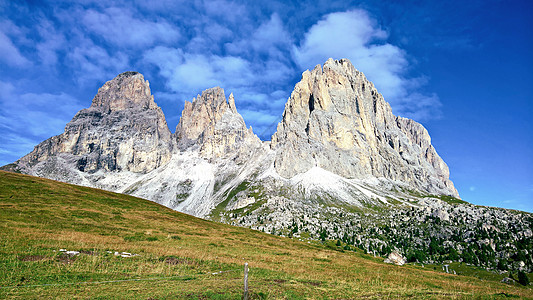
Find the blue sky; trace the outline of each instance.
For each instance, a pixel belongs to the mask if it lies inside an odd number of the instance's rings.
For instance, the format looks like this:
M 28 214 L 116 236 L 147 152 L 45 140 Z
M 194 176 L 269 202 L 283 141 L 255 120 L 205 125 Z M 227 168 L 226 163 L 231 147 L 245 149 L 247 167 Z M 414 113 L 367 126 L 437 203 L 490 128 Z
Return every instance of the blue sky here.
M 477 204 L 533 211 L 533 1 L 523 1 L 251 1 L 202 0 L 192 1 L 105 1 L 101 0 L 59 1 L 0 1 L 0 165 L 12 162 L 32 150 L 40 141 L 60 133 L 78 110 L 88 107 L 100 86 L 120 73 L 129 70 L 139 71 L 149 80 L 157 103 L 162 107 L 171 131 L 175 130 L 185 100 L 189 101 L 204 89 L 218 85 L 235 94 L 237 108 L 247 122 L 262 139 L 269 139 L 281 117 L 285 103 L 302 72 L 324 62 L 328 58 L 347 58 L 373 82 L 393 108 L 394 113 L 420 121 L 429 131 L 436 149 L 450 167 L 451 177 L 464 200 Z

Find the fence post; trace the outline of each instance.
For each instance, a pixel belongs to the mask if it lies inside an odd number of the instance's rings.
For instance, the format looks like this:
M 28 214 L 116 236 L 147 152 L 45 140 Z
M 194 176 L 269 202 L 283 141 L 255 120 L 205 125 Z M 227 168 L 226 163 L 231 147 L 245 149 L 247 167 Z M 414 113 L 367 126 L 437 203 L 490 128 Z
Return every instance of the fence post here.
M 244 293 L 243 298 L 244 300 L 248 300 L 248 263 L 245 263 L 244 268 Z

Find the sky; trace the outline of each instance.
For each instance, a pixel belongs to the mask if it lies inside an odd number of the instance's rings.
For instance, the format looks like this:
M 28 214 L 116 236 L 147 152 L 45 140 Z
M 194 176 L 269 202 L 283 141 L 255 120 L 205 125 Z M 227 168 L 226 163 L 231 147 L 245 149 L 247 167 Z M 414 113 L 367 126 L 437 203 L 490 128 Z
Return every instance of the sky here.
M 533 1 L 503 1 L 497 0 L 465 1 L 255 1 L 204 0 L 120 1 L 98 0 L 60 1 L 24 1 L 0 0 L 0 165 L 11 163 L 31 151 L 40 142 L 61 132 L 79 109 L 88 108 L 99 87 L 123 71 L 139 71 L 149 80 L 156 102 L 164 111 L 170 130 L 174 132 L 184 105 L 207 88 L 217 86 L 234 95 L 237 108 L 245 120 L 263 140 L 269 140 L 281 118 L 285 103 L 303 71 L 323 63 L 329 58 L 347 58 L 372 81 L 392 107 L 394 114 L 414 119 L 427 127 L 437 151 L 450 168 L 451 177 L 462 199 L 475 204 L 533 211 Z

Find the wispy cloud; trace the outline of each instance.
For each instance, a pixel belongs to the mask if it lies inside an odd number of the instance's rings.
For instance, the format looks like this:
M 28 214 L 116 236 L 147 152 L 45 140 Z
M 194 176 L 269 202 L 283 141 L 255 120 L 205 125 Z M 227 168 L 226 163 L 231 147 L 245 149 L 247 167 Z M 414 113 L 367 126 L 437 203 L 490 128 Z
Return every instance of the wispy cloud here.
M 2 139 L 3 143 L 0 146 L 0 166 L 6 165 L 15 161 L 24 155 L 30 152 L 41 140 L 34 138 L 29 138 L 22 135 L 11 132 L 6 132 L 2 134 Z M 2 120 L 2 116 L 0 116 L 0 120 Z
M 245 22 L 248 18 L 248 9 L 244 5 L 240 4 L 235 1 L 217 0 L 212 0 L 208 1 L 203 1 L 203 8 L 208 16 L 224 20 L 231 23 L 238 23 L 247 24 Z
M 102 80 L 106 80 L 111 79 L 116 76 L 119 72 L 126 71 L 129 64 L 129 59 L 127 55 L 119 51 L 110 52 L 105 48 L 96 44 L 90 39 L 84 38 L 86 39 L 79 39 L 77 44 L 66 56 L 67 61 L 70 63 L 74 74 L 76 74 L 76 81 L 82 84 L 86 83 L 87 81 Z
M 28 67 L 31 65 L 31 61 L 23 55 L 19 49 L 14 43 L 12 39 L 9 35 L 15 36 L 24 37 L 21 32 L 21 29 L 10 21 L 4 21 L 6 20 L 0 22 L 0 62 L 4 63 L 12 67 Z
M 136 17 L 131 10 L 123 7 L 110 7 L 101 11 L 97 11 L 93 9 L 83 11 L 81 21 L 88 31 L 98 36 L 103 38 L 108 42 L 116 45 L 119 47 L 144 47 L 152 45 L 156 42 L 161 43 L 169 43 L 176 42 L 180 37 L 180 32 L 176 27 L 164 20 L 143 20 L 140 15 Z
M 187 44 L 182 47 L 157 46 L 143 53 L 144 62 L 157 66 L 159 73 L 166 81 L 166 86 L 174 93 L 181 96 L 185 100 L 189 100 L 204 89 L 216 86 L 222 86 L 228 94 L 234 92 L 237 108 L 247 122 L 258 132 L 268 131 L 262 137 L 268 139 L 273 132 L 272 120 L 280 119 L 284 104 L 292 88 L 290 80 L 294 75 L 293 63 L 290 56 L 292 38 L 286 30 L 282 21 L 276 13 L 268 17 L 255 23 L 250 23 L 244 28 L 238 28 L 239 36 L 235 36 L 235 27 L 232 20 L 204 23 L 205 16 L 197 17 L 200 22 L 193 27 L 195 33 Z M 249 13 L 239 6 L 236 13 L 244 17 Z M 275 91 L 277 98 L 272 98 Z M 222 2 L 214 2 L 218 5 Z
M 45 65 L 56 67 L 58 63 L 58 52 L 63 51 L 66 47 L 67 41 L 63 33 L 56 28 L 55 24 L 48 20 L 44 18 L 40 18 L 38 25 L 36 27 L 41 39 L 36 45 L 37 50 L 41 63 Z
M 205 89 L 215 86 L 240 86 L 249 81 L 251 77 L 249 73 L 250 67 L 249 62 L 239 57 L 231 56 L 206 55 L 200 54 L 185 53 L 184 50 L 165 47 L 157 47 L 145 53 L 145 60 L 158 66 L 162 75 L 168 79 L 167 85 L 173 92 L 193 91 L 200 92 Z
M 41 94 L 20 92 L 12 83 L 0 82 L 0 130 L 2 133 L 2 140 L 6 140 L 0 146 L 3 156 L 9 157 L 14 160 L 29 152 L 37 144 L 50 136 L 60 134 L 63 130 L 67 122 L 70 121 L 76 112 L 83 108 L 75 98 L 65 93 L 56 94 L 42 93 Z

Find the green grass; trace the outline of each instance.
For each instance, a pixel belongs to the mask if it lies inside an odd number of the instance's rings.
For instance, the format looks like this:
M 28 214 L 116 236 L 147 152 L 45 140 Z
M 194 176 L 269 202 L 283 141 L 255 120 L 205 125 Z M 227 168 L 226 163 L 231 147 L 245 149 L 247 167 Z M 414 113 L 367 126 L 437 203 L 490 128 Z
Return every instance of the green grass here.
M 508 297 L 533 298 L 533 292 L 527 287 L 504 285 L 496 279 L 487 278 L 479 279 L 476 275 L 456 276 L 417 266 L 395 266 L 382 263 L 382 259 L 366 255 L 361 252 L 343 251 L 331 241 L 324 243 L 307 243 L 204 220 L 177 212 L 152 202 L 124 195 L 12 173 L 0 172 L 0 298 L 26 299 L 49 298 L 66 299 L 77 298 L 88 299 L 239 299 L 242 295 L 244 261 L 250 264 L 249 286 L 252 299 L 409 298 L 504 298 Z M 80 255 L 72 256 L 61 253 L 60 249 L 80 251 Z M 132 257 L 116 256 L 115 251 L 138 254 Z
M 218 204 L 210 213 L 211 219 L 216 220 L 220 220 L 220 214 L 224 212 L 226 208 L 230 201 L 234 198 L 236 194 L 242 191 L 246 190 L 249 184 L 247 181 L 242 181 L 238 186 L 231 190 L 225 200 Z
M 512 275 L 507 272 L 502 273 L 489 271 L 483 268 L 470 265 L 460 262 L 452 262 L 450 263 L 445 263 L 449 265 L 449 272 L 453 274 L 453 270 L 457 275 L 461 275 L 478 278 L 478 279 L 486 281 L 493 281 L 497 282 L 501 281 L 504 277 L 513 277 L 517 282 L 517 272 Z M 438 272 L 446 273 L 443 269 L 443 264 L 425 264 L 424 268 L 434 269 Z M 533 280 L 533 274 L 528 274 L 530 281 Z
M 428 195 L 423 197 L 426 197 L 424 198 L 430 197 L 439 199 L 449 204 L 467 204 L 469 203 L 465 201 L 448 195 Z

